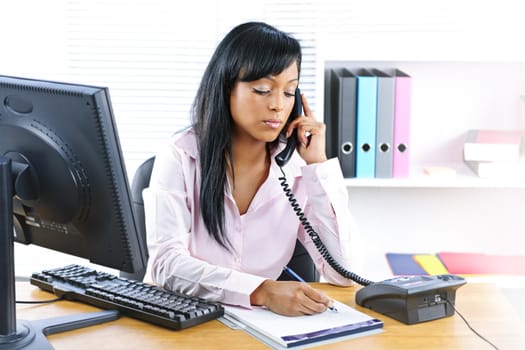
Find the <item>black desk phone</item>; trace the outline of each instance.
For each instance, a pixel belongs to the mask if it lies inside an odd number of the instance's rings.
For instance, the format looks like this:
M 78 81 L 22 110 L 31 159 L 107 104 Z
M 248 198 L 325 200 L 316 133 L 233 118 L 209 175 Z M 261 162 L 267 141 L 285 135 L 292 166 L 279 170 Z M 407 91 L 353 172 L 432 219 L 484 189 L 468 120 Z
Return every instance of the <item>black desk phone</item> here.
M 356 294 L 356 304 L 373 310 L 407 324 L 412 324 L 437 319 L 455 314 L 454 313 L 455 295 L 456 289 L 466 283 L 465 279 L 456 275 L 444 274 L 433 276 L 401 276 L 368 285 L 358 290 Z
M 316 232 L 308 221 L 293 195 L 286 181 L 286 177 L 282 168 L 289 160 L 298 144 L 296 128 L 289 138 L 285 147 L 275 158 L 276 162 L 281 168 L 282 175 L 279 179 L 285 193 L 301 223 L 312 240 L 317 249 L 330 266 L 341 275 L 363 286 L 356 294 L 356 303 L 361 306 L 366 307 L 407 324 L 412 324 L 454 315 L 455 290 L 467 282 L 462 277 L 450 274 L 434 276 L 406 276 L 398 277 L 379 282 L 373 282 L 345 269 L 332 257 Z M 299 116 L 303 113 L 300 89 L 297 87 L 295 94 L 295 102 L 288 122 Z

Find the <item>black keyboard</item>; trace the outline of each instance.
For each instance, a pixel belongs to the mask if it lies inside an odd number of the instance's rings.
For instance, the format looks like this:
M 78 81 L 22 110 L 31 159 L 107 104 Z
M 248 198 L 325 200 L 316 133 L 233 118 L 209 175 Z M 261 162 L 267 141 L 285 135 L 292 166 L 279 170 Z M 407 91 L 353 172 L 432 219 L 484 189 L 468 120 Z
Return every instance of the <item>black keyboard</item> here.
M 152 285 L 124 278 L 78 265 L 70 265 L 65 267 L 48 270 L 33 274 L 30 280 L 31 284 L 35 285 L 42 289 L 69 300 L 73 300 L 82 302 L 105 309 L 119 310 L 121 314 L 125 315 L 174 330 L 180 330 L 206 322 L 221 317 L 224 313 L 224 308 L 218 303 L 209 302 L 202 299 L 168 291 Z

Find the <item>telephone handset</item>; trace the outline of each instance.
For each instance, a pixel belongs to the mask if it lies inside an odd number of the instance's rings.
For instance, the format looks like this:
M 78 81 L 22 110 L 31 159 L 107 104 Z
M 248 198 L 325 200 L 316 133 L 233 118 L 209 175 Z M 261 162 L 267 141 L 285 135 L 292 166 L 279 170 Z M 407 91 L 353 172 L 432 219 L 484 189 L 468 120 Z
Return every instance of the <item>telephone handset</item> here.
M 275 158 L 277 164 L 282 167 L 289 161 L 293 153 L 296 148 L 298 143 L 297 134 L 297 129 L 295 129 L 288 139 L 285 147 Z M 288 121 L 289 122 L 299 116 L 303 114 L 302 106 L 301 93 L 298 87 L 295 92 L 295 100 L 293 108 Z

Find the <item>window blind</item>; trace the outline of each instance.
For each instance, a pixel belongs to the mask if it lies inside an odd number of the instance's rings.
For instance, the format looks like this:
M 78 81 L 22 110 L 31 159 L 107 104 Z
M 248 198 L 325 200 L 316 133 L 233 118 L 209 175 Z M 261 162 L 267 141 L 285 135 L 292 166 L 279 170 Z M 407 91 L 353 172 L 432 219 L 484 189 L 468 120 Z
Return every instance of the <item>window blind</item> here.
M 103 1 L 69 0 L 67 4 L 67 51 L 68 61 L 67 74 L 70 80 L 109 87 L 130 180 L 140 163 L 156 152 L 160 143 L 174 132 L 188 125 L 190 108 L 203 72 L 217 44 L 232 27 L 244 21 L 253 20 L 265 21 L 293 35 L 300 40 L 304 48 L 304 61 L 302 75 L 302 87 L 315 104 L 313 93 L 315 81 L 315 41 L 311 3 L 296 1 L 284 3 L 276 1 L 260 1 L 256 3 L 241 1 L 198 1 L 183 4 L 165 0 L 119 0 Z
M 24 34 L 24 40 L 31 42 L 35 35 L 40 39 L 29 47 L 30 55 L 14 50 L 10 52 L 8 74 L 102 86 L 109 88 L 130 183 L 137 167 L 146 159 L 155 154 L 160 144 L 173 133 L 189 124 L 189 111 L 203 72 L 217 44 L 232 27 L 249 20 L 264 21 L 292 34 L 303 45 L 302 88 L 309 98 L 311 105 L 315 106 L 314 88 L 316 72 L 315 35 L 314 16 L 311 2 L 293 0 L 283 3 L 273 0 L 262 0 L 257 2 L 241 1 L 198 0 L 184 4 L 167 0 L 58 0 L 47 8 L 36 0 L 32 0 L 42 13 L 51 10 L 46 17 L 33 16 L 31 20 L 35 29 L 41 27 L 40 31 Z M 16 245 L 16 275 L 26 276 L 42 267 L 60 266 L 70 263 L 90 264 L 86 261 L 35 246 Z M 13 4 L 13 11 L 22 12 L 24 6 Z M 16 40 L 12 43 L 26 49 L 23 43 Z

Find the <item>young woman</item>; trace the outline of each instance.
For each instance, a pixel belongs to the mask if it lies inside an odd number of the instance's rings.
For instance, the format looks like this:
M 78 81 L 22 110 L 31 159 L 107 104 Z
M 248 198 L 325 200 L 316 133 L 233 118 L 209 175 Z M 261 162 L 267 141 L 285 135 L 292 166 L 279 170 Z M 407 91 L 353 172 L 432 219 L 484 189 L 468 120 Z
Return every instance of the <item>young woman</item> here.
M 304 283 L 276 280 L 292 256 L 297 238 L 301 241 L 313 259 L 318 270 L 328 282 L 347 286 L 352 282 L 342 277 L 329 266 L 316 250 L 285 195 L 278 179 L 283 174 L 274 159 L 294 129 L 298 131 L 299 144 L 291 159 L 283 168 L 292 191 L 308 219 L 334 258 L 342 265 L 349 269 L 355 229 L 348 209 L 347 192 L 337 158 L 327 160 L 325 149 L 325 124 L 316 121 L 306 98 L 301 96 L 305 113 L 287 124 L 294 102 L 294 95 L 299 83 L 301 60 L 301 48 L 297 40 L 265 23 L 251 22 L 236 26 L 219 44 L 204 74 L 194 102 L 191 127 L 171 138 L 157 154 L 150 186 L 144 193 L 150 258 L 148 271 L 153 281 L 164 288 L 229 304 L 244 306 L 261 305 L 282 315 L 299 315 L 323 312 L 333 303 L 325 294 Z

